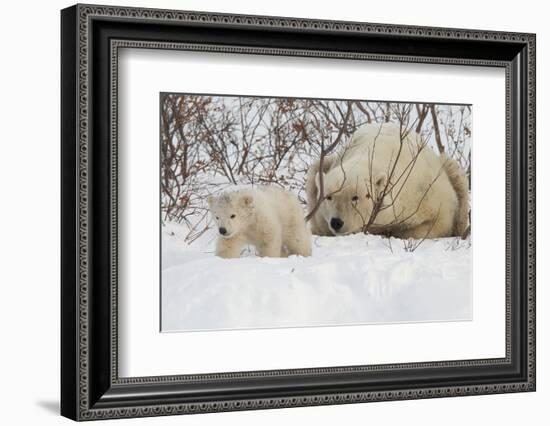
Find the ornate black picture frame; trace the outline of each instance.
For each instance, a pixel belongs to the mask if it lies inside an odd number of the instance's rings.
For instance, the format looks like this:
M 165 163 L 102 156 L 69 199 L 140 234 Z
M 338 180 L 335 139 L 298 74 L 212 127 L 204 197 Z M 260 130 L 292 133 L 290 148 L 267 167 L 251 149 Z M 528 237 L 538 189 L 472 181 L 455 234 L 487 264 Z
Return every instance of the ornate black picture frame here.
M 241 410 L 528 391 L 535 391 L 535 34 L 327 21 L 84 5 L 77 5 L 61 11 L 62 92 L 61 145 L 62 236 L 61 329 L 61 414 L 75 420 L 84 420 Z M 499 67 L 505 69 L 506 77 L 506 234 L 506 352 L 505 358 L 403 364 L 332 366 L 323 368 L 173 376 L 122 378 L 118 376 L 117 277 L 117 51 L 122 47 L 306 56 L 310 57 Z

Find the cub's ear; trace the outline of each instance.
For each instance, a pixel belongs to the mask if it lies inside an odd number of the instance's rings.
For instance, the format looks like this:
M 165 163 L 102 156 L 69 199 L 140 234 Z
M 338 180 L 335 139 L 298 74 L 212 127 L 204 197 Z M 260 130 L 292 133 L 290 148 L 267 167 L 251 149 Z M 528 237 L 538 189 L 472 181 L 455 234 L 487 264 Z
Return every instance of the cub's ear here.
M 253 205 L 253 196 L 249 194 L 245 194 L 247 195 L 243 195 L 240 201 L 243 206 L 248 207 L 252 207 Z
M 215 198 L 213 195 L 209 195 L 207 198 L 207 202 L 209 207 L 212 208 Z

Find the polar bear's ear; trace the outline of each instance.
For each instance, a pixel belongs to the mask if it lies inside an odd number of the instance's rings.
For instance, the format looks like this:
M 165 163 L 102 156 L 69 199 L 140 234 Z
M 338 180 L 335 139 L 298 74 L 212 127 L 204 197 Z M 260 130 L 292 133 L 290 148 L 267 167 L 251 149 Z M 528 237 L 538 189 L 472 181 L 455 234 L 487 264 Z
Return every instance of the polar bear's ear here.
M 209 207 L 211 208 L 213 204 L 214 200 L 215 197 L 213 195 L 209 195 L 207 198 L 207 202 Z
M 248 194 L 247 195 L 243 195 L 241 199 L 241 204 L 246 207 L 251 207 L 253 204 L 253 199 L 252 195 Z
M 322 172 L 323 176 L 323 181 L 326 182 L 325 176 L 326 178 L 326 173 L 320 170 L 315 174 L 315 182 L 317 191 L 319 191 L 320 185 L 320 175 Z
M 385 186 L 386 182 L 386 177 L 383 173 L 382 175 L 378 175 L 375 180 L 375 184 L 377 188 L 382 188 Z

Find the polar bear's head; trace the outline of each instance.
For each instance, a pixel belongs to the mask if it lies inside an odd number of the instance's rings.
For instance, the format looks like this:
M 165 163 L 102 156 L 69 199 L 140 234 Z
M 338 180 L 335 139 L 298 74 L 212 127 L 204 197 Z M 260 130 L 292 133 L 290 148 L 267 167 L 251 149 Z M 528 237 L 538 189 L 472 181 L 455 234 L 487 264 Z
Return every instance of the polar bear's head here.
M 216 222 L 217 229 L 221 237 L 225 238 L 229 238 L 235 235 L 249 225 L 254 206 L 254 199 L 251 193 L 239 191 L 235 191 L 222 194 L 218 196 L 209 196 L 207 200 L 211 214 Z
M 366 179 L 363 173 L 358 173 L 351 170 L 346 171 L 341 167 L 335 167 L 323 175 L 323 185 L 325 198 L 318 209 L 318 213 L 326 222 L 333 235 L 345 235 L 362 231 L 369 219 L 373 209 L 373 201 L 385 184 L 385 175 L 373 175 L 371 184 L 370 174 Z M 321 187 L 319 175 L 316 175 L 317 188 Z

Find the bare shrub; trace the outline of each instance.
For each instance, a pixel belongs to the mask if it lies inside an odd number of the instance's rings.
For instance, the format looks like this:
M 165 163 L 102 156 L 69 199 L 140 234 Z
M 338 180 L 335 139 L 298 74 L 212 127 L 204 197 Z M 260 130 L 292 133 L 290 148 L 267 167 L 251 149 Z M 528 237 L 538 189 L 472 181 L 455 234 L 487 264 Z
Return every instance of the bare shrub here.
M 470 174 L 471 106 L 462 106 L 385 102 L 283 98 L 214 96 L 177 94 L 162 94 L 160 101 L 160 180 L 162 220 L 188 224 L 190 241 L 198 237 L 208 226 L 206 199 L 208 195 L 238 184 L 254 185 L 271 184 L 282 186 L 298 194 L 302 203 L 307 203 L 304 189 L 308 167 L 316 158 L 322 161 L 330 155 L 343 153 L 350 138 L 357 128 L 367 123 L 394 123 L 399 124 L 403 138 L 410 132 L 418 133 L 424 142 L 418 149 L 436 149 L 454 159 Z M 396 185 L 407 179 L 407 173 L 398 177 L 389 167 L 386 186 L 380 196 L 396 196 Z M 375 201 L 376 209 L 365 220 L 364 232 L 377 225 L 375 220 L 378 213 L 389 206 Z M 321 188 L 318 203 L 326 196 Z M 309 211 L 307 217 L 311 217 L 316 211 Z

